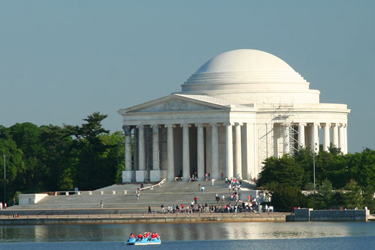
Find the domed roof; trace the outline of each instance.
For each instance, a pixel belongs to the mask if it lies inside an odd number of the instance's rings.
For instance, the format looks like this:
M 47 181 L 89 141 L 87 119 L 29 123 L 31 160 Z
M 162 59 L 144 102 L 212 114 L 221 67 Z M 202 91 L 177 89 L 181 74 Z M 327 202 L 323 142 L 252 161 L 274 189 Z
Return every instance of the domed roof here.
M 215 72 L 229 72 L 250 71 L 254 72 L 259 71 L 288 71 L 295 72 L 289 65 L 279 58 L 269 53 L 257 50 L 247 49 L 240 49 L 223 53 L 211 59 L 199 68 L 196 74 L 202 73 Z
M 200 95 L 205 95 L 213 97 L 221 98 L 243 104 L 250 103 L 279 103 L 283 102 L 287 103 L 291 102 L 306 103 L 319 103 L 319 91 L 309 89 L 309 84 L 304 78 L 285 62 L 279 58 L 271 54 L 262 51 L 249 49 L 241 49 L 223 53 L 211 59 L 200 67 L 185 83 L 181 85 L 182 89 L 181 94 Z
M 281 59 L 269 53 L 257 50 L 247 49 L 241 49 L 223 53 L 211 59 L 200 67 L 182 86 L 183 90 L 190 87 L 186 85 L 202 85 L 213 84 L 217 85 L 224 84 L 248 84 L 287 83 L 308 83 L 296 71 Z M 218 85 L 214 88 L 217 89 Z

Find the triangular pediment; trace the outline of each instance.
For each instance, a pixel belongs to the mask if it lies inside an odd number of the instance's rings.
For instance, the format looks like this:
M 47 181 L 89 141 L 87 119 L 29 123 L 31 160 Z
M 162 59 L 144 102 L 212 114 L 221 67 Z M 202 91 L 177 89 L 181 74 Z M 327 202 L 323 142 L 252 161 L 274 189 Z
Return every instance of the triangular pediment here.
M 208 111 L 227 110 L 232 106 L 225 103 L 220 103 L 216 97 L 214 102 L 212 98 L 204 96 L 199 96 L 195 95 L 193 96 L 173 94 L 168 96 L 125 109 L 118 111 L 123 113 L 146 113 L 177 112 L 202 111 Z

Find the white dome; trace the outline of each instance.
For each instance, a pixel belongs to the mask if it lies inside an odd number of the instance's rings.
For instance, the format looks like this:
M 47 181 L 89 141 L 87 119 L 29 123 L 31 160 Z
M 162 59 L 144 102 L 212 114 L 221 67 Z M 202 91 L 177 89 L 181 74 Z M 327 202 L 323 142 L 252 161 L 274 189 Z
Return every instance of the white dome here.
M 242 49 L 240 50 L 235 50 L 223 53 L 211 59 L 200 67 L 183 85 L 207 84 L 241 84 L 246 83 L 250 84 L 269 83 L 308 83 L 296 71 L 281 59 L 271 54 L 258 50 Z
M 279 58 L 269 53 L 257 50 L 245 49 L 241 49 L 239 50 L 235 50 L 223 53 L 213 58 L 200 67 L 195 74 L 205 73 L 222 72 L 239 72 L 244 71 L 248 72 L 265 71 L 275 71 L 280 72 L 284 71 L 295 72 L 289 65 Z
M 315 91 L 309 90 L 309 84 L 304 78 L 285 62 L 279 58 L 271 54 L 262 51 L 249 49 L 241 49 L 223 53 L 211 59 L 200 67 L 182 86 L 182 94 L 199 94 L 234 99 L 240 97 L 241 103 L 258 102 L 269 102 L 274 101 L 285 102 L 291 99 L 301 102 L 317 102 L 319 98 L 319 91 Z M 304 93 L 298 97 L 294 95 L 299 93 Z M 278 97 L 276 101 L 274 97 Z

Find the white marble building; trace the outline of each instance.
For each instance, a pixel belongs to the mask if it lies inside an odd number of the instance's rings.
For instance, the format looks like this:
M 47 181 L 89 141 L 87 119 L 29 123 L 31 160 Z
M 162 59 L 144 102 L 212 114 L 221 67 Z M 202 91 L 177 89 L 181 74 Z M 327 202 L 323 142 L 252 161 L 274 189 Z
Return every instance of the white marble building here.
M 218 179 L 223 175 L 229 177 L 239 176 L 244 179 L 255 179 L 261 170 L 263 159 L 272 156 L 279 157 L 286 153 L 292 154 L 301 147 L 310 146 L 318 152 L 320 143 L 326 151 L 330 145 L 338 147 L 345 155 L 348 151 L 347 142 L 347 118 L 350 111 L 345 104 L 333 104 L 319 103 L 320 91 L 309 89 L 309 83 L 298 73 L 281 59 L 268 53 L 256 50 L 245 49 L 226 52 L 211 59 L 202 66 L 183 84 L 181 92 L 118 111 L 122 115 L 125 134 L 125 170 L 123 174 L 123 182 L 159 181 L 164 178 L 168 181 L 174 181 L 177 176 L 183 177 L 183 181 L 188 180 L 190 175 L 196 174 L 201 180 L 207 172 L 213 178 Z M 131 152 L 134 147 L 134 159 Z

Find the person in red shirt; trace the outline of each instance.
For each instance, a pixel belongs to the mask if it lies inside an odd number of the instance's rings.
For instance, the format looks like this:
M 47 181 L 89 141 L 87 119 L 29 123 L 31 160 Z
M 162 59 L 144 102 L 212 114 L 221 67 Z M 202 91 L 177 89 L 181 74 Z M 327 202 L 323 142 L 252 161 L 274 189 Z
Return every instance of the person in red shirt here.
M 138 235 L 138 239 L 140 242 L 143 238 L 143 236 L 140 232 Z

